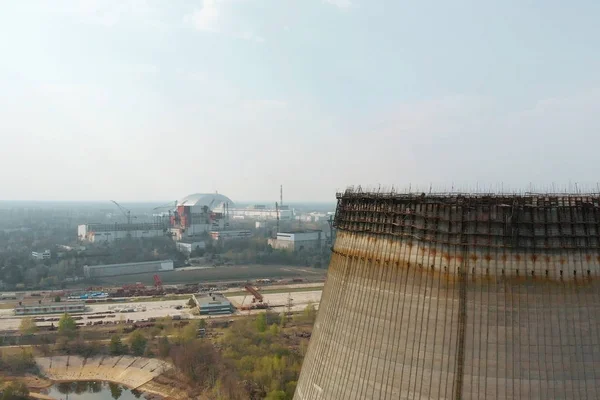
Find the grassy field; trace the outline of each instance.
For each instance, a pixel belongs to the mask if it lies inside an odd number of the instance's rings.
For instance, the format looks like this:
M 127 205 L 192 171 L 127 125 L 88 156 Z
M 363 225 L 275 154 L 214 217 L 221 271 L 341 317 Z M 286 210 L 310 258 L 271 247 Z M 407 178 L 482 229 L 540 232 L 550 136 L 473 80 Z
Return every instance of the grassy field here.
M 262 278 L 281 279 L 289 279 L 300 278 L 314 280 L 321 280 L 325 278 L 327 270 L 304 267 L 260 265 L 251 265 L 247 266 L 237 266 L 219 267 L 207 269 L 177 271 L 177 270 L 159 273 L 158 274 L 164 284 L 205 283 L 227 281 L 244 281 Z M 146 285 L 154 285 L 153 277 L 154 273 L 145 273 L 147 274 L 123 275 L 99 280 L 97 284 L 104 285 L 120 286 L 124 284 L 128 284 L 140 282 Z

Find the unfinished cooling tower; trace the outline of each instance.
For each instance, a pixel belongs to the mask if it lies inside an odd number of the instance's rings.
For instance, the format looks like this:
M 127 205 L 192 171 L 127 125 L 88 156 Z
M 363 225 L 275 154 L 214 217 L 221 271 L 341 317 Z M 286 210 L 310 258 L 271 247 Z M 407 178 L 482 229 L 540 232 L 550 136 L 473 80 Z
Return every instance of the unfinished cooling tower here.
M 338 231 L 327 280 L 314 329 L 295 394 L 295 400 L 398 399 L 599 399 L 600 393 L 600 195 L 494 195 L 466 194 L 432 195 L 364 193 L 349 190 L 339 195 L 335 221 Z

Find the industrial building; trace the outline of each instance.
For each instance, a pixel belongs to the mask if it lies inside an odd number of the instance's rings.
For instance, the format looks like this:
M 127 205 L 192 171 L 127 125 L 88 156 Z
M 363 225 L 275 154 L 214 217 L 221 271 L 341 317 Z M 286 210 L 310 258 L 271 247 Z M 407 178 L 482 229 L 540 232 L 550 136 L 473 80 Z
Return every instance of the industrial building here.
M 279 216 L 279 219 L 285 221 L 293 219 L 293 212 L 286 207 L 278 208 L 273 207 L 269 208 L 264 205 L 253 205 L 246 208 L 229 208 L 227 211 L 231 219 L 249 219 L 265 221 L 266 220 L 276 220 Z
M 83 267 L 85 277 L 89 278 L 106 277 L 122 275 L 169 271 L 174 270 L 173 261 L 171 260 L 162 260 L 160 261 L 154 261 L 130 263 L 116 264 L 105 265 L 87 266 L 87 265 Z
M 321 212 L 309 212 L 311 213 L 295 215 L 294 219 L 298 221 L 307 222 L 320 222 L 329 221 L 332 217 L 333 219 L 334 214 L 333 212 L 329 212 L 325 213 Z
M 111 242 L 129 238 L 145 238 L 166 236 L 169 232 L 169 225 L 166 223 L 126 223 L 104 224 L 94 223 L 78 225 L 78 240 L 85 241 L 92 243 L 105 242 Z
M 216 241 L 224 241 L 248 238 L 252 236 L 252 232 L 248 230 L 229 230 L 225 231 L 211 231 L 210 234 L 211 238 Z
M 339 195 L 335 221 L 337 236 L 318 315 L 294 396 L 295 400 L 377 399 L 599 399 L 600 392 L 600 194 L 564 194 L 491 195 L 475 194 L 419 194 L 371 193 L 349 190 Z
M 222 294 L 214 293 L 209 294 L 201 295 L 194 295 L 195 300 L 198 306 L 200 315 L 218 315 L 229 314 L 233 313 L 235 309 L 230 301 L 225 298 Z
M 206 243 L 203 241 L 177 241 L 176 244 L 177 249 L 183 253 L 187 254 L 187 255 L 191 254 L 194 250 L 202 250 L 206 248 Z
M 36 302 L 29 304 L 20 304 L 15 307 L 14 310 L 15 315 L 34 315 L 64 313 L 80 313 L 85 311 L 85 303 L 81 302 L 64 302 L 52 303 Z
M 174 239 L 179 241 L 185 238 L 192 239 L 202 239 L 207 232 L 214 231 L 223 230 L 227 228 L 227 208 L 234 203 L 225 196 L 217 193 L 213 194 L 208 194 L 196 193 L 188 196 L 179 201 L 171 217 L 171 233 Z M 214 211 L 219 209 L 223 210 L 222 212 Z
M 272 248 L 277 249 L 293 251 L 299 251 L 313 249 L 320 249 L 323 244 L 324 237 L 321 230 L 294 230 L 296 231 L 284 232 L 278 232 L 275 239 L 269 239 L 268 243 Z

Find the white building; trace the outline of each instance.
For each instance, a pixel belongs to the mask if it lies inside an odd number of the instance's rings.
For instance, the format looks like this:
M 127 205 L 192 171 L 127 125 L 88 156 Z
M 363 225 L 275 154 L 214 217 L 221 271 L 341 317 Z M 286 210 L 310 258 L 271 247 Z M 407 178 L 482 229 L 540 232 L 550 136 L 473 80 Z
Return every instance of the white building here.
M 87 266 L 83 266 L 84 274 L 87 278 L 100 277 L 104 277 L 133 274 L 170 271 L 174 269 L 173 261 L 169 260 L 163 260 L 159 261 L 155 261 L 131 263 L 115 264 L 105 265 Z
M 206 248 L 206 243 L 203 241 L 192 241 L 188 242 L 180 241 L 175 243 L 178 250 L 188 255 L 192 253 L 192 251 L 197 250 L 202 250 Z
M 210 232 L 210 235 L 214 241 L 223 241 L 248 238 L 252 236 L 252 232 L 248 230 L 231 230 L 227 231 L 214 231 Z
M 293 212 L 287 208 L 283 209 L 268 208 L 264 205 L 255 205 L 245 208 L 234 208 L 230 206 L 228 209 L 216 209 L 220 212 L 225 212 L 231 219 L 244 219 L 267 220 L 276 220 L 278 215 L 280 220 L 292 220 L 293 216 Z
M 299 220 L 305 222 L 320 222 L 329 221 L 329 219 L 334 217 L 335 213 L 333 212 L 322 213 L 318 212 L 312 212 L 306 214 L 296 215 L 294 219 Z
M 33 259 L 40 260 L 46 260 L 51 258 L 51 252 L 50 250 L 46 250 L 42 252 L 40 252 L 32 251 L 31 255 Z
M 321 230 L 296 230 L 298 231 L 284 232 L 278 232 L 276 239 L 269 239 L 268 242 L 274 249 L 278 249 L 294 251 L 299 251 L 311 249 L 319 249 L 323 244 L 324 237 Z
M 78 226 L 78 240 L 92 243 L 105 242 L 111 242 L 129 238 L 146 238 L 166 236 L 169 232 L 167 224 L 157 223 L 133 223 L 129 224 L 125 223 L 105 224 L 92 223 L 88 224 L 83 224 Z

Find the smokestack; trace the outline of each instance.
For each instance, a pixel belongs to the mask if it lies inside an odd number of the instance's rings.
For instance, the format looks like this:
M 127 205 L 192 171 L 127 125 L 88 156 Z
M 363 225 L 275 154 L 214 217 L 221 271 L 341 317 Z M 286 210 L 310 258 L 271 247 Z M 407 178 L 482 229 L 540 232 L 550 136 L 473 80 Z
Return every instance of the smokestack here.
M 294 400 L 375 399 L 501 399 L 600 398 L 600 351 L 596 351 L 600 332 L 600 196 L 576 193 L 570 195 L 408 194 L 364 193 L 348 190 L 339 194 L 335 222 L 337 236 L 317 318 L 294 396 Z

